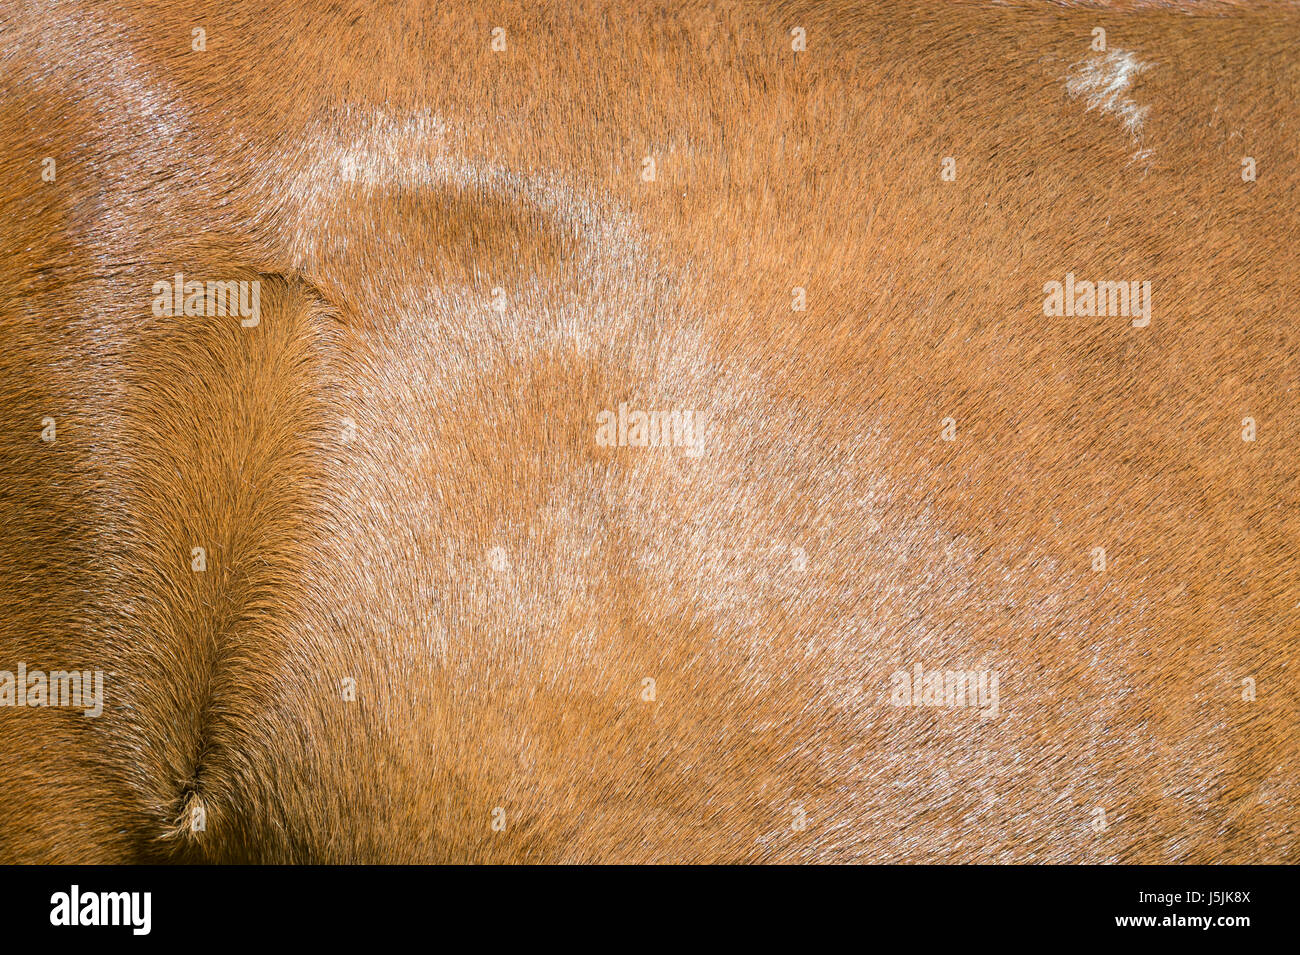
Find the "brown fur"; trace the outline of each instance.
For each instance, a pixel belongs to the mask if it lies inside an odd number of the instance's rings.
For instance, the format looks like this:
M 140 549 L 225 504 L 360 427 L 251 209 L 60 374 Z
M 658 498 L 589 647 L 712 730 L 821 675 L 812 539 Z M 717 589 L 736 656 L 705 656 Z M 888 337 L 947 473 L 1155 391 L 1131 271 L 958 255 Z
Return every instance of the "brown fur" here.
M 108 670 L 104 713 L 0 707 L 0 861 L 807 861 L 1296 862 L 1297 846 L 1298 424 L 1298 10 L 1294 7 L 893 3 L 536 4 L 36 3 L 2 0 L 0 36 L 0 666 Z M 1139 137 L 1065 89 L 1097 26 L 1150 65 L 1128 91 L 1147 111 Z M 913 665 L 1000 671 L 1001 716 L 890 705 L 890 675 Z M 594 416 L 623 402 L 645 409 L 701 409 L 710 423 L 705 453 L 598 445 Z M 261 322 L 153 316 L 151 283 L 180 271 L 193 278 L 262 280 Z M 1065 275 L 1153 281 L 1153 319 L 1044 317 L 1042 286 Z M 808 51 L 791 53 L 791 27 L 807 29 Z M 1241 157 L 1257 157 L 1258 181 L 1242 182 Z M 190 570 L 192 547 L 206 547 L 208 571 Z M 807 288 L 808 310 L 791 311 L 792 287 Z

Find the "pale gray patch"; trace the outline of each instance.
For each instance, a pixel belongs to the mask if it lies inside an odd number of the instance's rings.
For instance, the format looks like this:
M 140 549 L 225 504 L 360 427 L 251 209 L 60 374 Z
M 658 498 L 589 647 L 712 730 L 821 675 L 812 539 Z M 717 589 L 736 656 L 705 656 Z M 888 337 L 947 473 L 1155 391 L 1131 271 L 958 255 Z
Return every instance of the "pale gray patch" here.
M 1116 118 L 1135 146 L 1141 143 L 1143 129 L 1150 107 L 1141 106 L 1132 98 L 1131 91 L 1134 79 L 1154 64 L 1139 60 L 1132 51 L 1113 49 L 1104 53 L 1097 53 L 1071 67 L 1066 82 L 1066 91 L 1071 98 L 1082 100 L 1089 111 L 1095 110 Z M 1149 158 L 1151 150 L 1139 150 L 1134 156 L 1135 161 Z

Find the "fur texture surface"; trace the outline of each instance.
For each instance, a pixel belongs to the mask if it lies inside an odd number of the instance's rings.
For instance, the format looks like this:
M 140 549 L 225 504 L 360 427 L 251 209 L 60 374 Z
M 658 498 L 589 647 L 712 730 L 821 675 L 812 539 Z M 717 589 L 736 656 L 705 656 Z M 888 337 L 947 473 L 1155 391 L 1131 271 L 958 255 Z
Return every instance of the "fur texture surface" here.
M 120 3 L 0 1 L 0 669 L 104 671 L 103 714 L 56 706 L 0 706 L 0 861 L 459 861 L 1298 862 L 1297 639 L 1300 635 L 1300 323 L 1299 9 L 1286 4 L 707 3 Z M 1065 279 L 1150 282 L 1150 324 L 1111 314 L 1045 316 L 1045 286 Z M 155 315 L 155 282 L 259 281 L 260 318 Z M 997 674 L 997 715 L 962 706 L 898 705 L 896 675 L 917 668 Z M 600 424 L 640 410 L 695 415 L 688 442 L 601 441 Z

